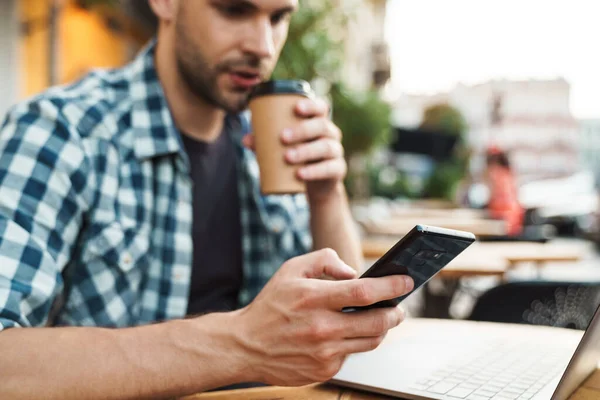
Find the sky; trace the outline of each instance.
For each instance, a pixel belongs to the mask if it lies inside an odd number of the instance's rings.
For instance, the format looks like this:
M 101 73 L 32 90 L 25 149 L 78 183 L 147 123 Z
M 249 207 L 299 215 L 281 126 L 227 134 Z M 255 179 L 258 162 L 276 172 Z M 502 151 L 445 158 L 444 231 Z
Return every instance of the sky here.
M 496 78 L 519 79 L 539 79 L 563 77 L 571 84 L 571 111 L 576 118 L 600 118 L 600 0 L 388 0 L 385 30 L 386 38 L 390 46 L 392 65 L 392 89 L 394 93 L 432 93 L 449 90 L 459 82 L 471 84 Z

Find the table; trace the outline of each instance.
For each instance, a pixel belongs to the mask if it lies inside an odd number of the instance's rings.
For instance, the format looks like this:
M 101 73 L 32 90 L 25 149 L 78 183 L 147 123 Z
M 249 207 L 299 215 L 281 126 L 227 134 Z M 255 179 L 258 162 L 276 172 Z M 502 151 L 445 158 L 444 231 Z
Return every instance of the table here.
M 489 254 L 496 254 L 503 257 L 513 266 L 521 263 L 530 262 L 540 266 L 548 262 L 575 262 L 581 260 L 586 250 L 584 246 L 577 244 L 557 243 L 549 242 L 545 243 L 523 242 L 486 242 L 484 243 L 475 243 L 477 251 L 485 252 Z
M 318 384 L 295 388 L 271 387 L 247 389 L 208 393 L 190 396 L 183 398 L 186 400 L 223 400 L 227 399 L 236 400 L 388 400 L 392 397 L 364 393 L 327 384 Z M 569 400 L 595 400 L 600 399 L 600 369 L 593 374 L 570 396 Z
M 506 225 L 504 221 L 491 219 L 477 218 L 436 217 L 424 217 L 413 216 L 409 217 L 394 217 L 384 220 L 372 220 L 360 222 L 364 230 L 371 235 L 381 235 L 402 236 L 409 232 L 415 225 L 422 224 L 446 228 L 471 232 L 476 236 L 480 237 L 501 236 L 506 235 Z
M 526 242 L 477 242 L 472 245 L 440 272 L 439 277 L 457 278 L 468 276 L 502 276 L 510 269 L 522 263 L 529 262 L 535 263 L 538 268 L 549 262 L 575 262 L 582 259 L 586 251 L 585 247 L 578 244 L 562 243 L 558 244 L 551 242 L 544 243 Z M 392 239 L 367 239 L 362 240 L 363 256 L 367 259 L 377 259 L 384 255 L 397 241 Z
M 432 208 L 395 207 L 390 207 L 390 216 L 395 219 L 401 218 L 446 218 L 444 219 L 450 218 L 476 220 L 486 219 L 488 216 L 487 212 L 484 210 L 465 208 L 455 208 L 451 209 L 445 208 L 440 209 Z

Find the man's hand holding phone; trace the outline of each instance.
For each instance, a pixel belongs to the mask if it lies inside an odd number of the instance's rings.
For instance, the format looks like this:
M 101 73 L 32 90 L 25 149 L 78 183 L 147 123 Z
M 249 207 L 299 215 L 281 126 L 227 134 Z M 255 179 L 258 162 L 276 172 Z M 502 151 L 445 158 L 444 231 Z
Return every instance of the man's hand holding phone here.
M 349 354 L 372 350 L 380 344 L 388 330 L 403 322 L 404 314 L 400 307 L 380 308 L 358 313 L 342 313 L 343 308 L 353 306 L 364 306 L 405 295 L 413 289 L 413 282 L 410 277 L 398 275 L 376 278 L 355 279 L 355 271 L 344 263 L 333 250 L 325 249 L 292 259 L 285 263 L 257 297 L 249 306 L 239 311 L 239 330 L 236 334 L 238 349 L 248 369 L 252 370 L 251 380 L 277 385 L 302 385 L 317 381 L 326 381 L 336 374 Z M 323 275 L 327 275 L 337 280 L 318 279 Z

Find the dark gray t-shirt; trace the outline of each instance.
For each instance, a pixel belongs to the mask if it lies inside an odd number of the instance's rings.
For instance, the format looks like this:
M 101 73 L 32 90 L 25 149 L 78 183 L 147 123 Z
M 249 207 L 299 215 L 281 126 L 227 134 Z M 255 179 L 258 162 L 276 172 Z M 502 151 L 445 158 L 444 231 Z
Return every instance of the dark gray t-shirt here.
M 193 183 L 193 265 L 187 314 L 192 315 L 221 311 L 229 311 L 237 308 L 238 295 L 242 284 L 241 230 L 237 178 L 235 148 L 227 130 L 233 128 L 227 123 L 224 131 L 214 143 L 199 141 L 182 134 L 182 142 L 190 160 L 191 176 Z

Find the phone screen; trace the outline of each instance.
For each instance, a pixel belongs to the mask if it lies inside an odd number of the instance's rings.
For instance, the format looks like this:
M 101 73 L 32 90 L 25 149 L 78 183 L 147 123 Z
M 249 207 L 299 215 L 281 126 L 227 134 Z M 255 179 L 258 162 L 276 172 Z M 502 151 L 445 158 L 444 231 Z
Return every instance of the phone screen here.
M 457 236 L 413 230 L 360 277 L 379 277 L 398 274 L 409 275 L 414 281 L 414 288 L 412 292 L 406 295 L 390 300 L 377 303 L 370 306 L 349 308 L 343 311 L 350 311 L 367 308 L 396 306 L 409 295 L 428 281 L 457 256 L 473 243 L 474 239 Z

